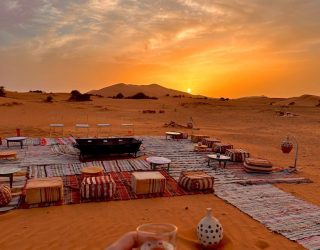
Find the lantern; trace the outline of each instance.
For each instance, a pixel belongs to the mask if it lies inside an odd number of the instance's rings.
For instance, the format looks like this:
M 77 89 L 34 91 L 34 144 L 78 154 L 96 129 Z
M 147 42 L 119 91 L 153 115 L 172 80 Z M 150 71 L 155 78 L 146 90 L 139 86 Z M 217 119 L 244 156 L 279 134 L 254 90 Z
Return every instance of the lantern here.
M 287 137 L 286 140 L 283 141 L 281 145 L 281 149 L 283 153 L 290 153 L 293 148 L 293 144 L 294 143 L 290 142 L 289 137 Z

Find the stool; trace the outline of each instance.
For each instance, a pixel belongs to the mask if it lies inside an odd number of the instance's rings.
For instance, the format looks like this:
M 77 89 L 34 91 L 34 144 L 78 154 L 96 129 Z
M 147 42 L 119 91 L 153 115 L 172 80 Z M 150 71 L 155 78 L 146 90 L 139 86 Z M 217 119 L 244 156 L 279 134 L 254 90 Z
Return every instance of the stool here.
M 110 134 L 111 130 L 111 124 L 107 123 L 97 123 L 96 125 L 97 129 L 97 133 L 96 131 L 97 137 L 99 137 L 100 132 L 103 133 L 103 130 L 107 130 L 108 128 L 108 134 Z
M 61 131 L 62 138 L 64 135 L 64 124 L 60 123 L 52 123 L 50 124 L 49 125 L 50 129 L 49 134 L 51 138 L 51 135 L 56 133 L 56 128 L 57 130 L 60 129 Z
M 219 153 L 221 154 L 225 154 L 226 150 L 228 149 L 232 149 L 233 147 L 233 145 L 232 144 L 224 143 L 214 143 L 213 146 L 213 152 Z
M 25 202 L 28 204 L 34 204 L 46 202 L 51 202 L 62 201 L 63 199 L 63 183 L 62 178 L 58 177 L 53 177 L 49 178 L 45 178 L 29 179 L 26 184 L 24 192 L 25 196 Z
M 226 149 L 226 150 L 225 154 L 230 157 L 230 160 L 234 162 L 244 162 L 245 158 L 247 158 L 251 155 L 249 153 L 242 149 Z
M 83 178 L 88 177 L 92 177 L 99 176 L 103 175 L 103 168 L 101 167 L 94 166 L 90 166 L 88 167 L 84 167 L 81 169 L 82 177 Z
M 197 191 L 210 190 L 214 191 L 213 184 L 214 186 L 214 177 L 211 176 L 207 174 L 203 171 L 183 171 L 180 176 L 178 182 L 181 187 L 188 191 Z
M 0 159 L 9 159 L 11 158 L 16 159 L 17 157 L 17 152 L 15 151 L 1 151 L 0 154 Z
M 78 135 L 79 129 L 83 129 L 87 131 L 86 136 L 87 138 L 89 135 L 89 133 L 90 125 L 85 123 L 77 123 L 79 124 L 75 124 L 76 132 Z
M 253 173 L 271 173 L 272 171 L 272 166 L 273 166 L 271 162 L 265 159 L 257 158 L 246 158 L 244 161 L 244 168 L 246 172 Z
M 191 141 L 194 143 L 203 142 L 201 141 L 205 138 L 209 138 L 209 136 L 207 135 L 201 135 L 193 134 L 195 135 L 191 135 Z
M 166 183 L 166 179 L 160 172 L 156 171 L 149 171 L 147 172 L 133 172 L 132 175 L 131 182 L 131 186 L 133 190 L 136 194 L 147 194 L 158 193 L 162 193 L 165 191 Z
M 81 198 L 88 199 L 94 199 L 105 198 L 109 199 L 113 198 L 114 195 L 116 190 L 116 184 L 112 177 L 109 175 L 101 175 L 103 176 L 98 176 L 84 177 L 81 183 L 81 188 L 80 192 L 81 194 Z
M 206 145 L 209 147 L 207 148 L 212 148 L 214 143 L 218 143 L 222 142 L 218 139 L 214 138 L 205 138 L 202 140 L 202 144 Z

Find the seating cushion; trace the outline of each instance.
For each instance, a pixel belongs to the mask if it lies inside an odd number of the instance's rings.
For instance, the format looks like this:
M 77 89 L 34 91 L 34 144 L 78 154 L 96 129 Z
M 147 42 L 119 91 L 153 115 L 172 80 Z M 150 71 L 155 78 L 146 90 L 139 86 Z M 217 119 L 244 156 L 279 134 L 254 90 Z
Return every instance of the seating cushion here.
M 245 159 L 245 163 L 249 164 L 250 165 L 266 167 L 272 167 L 272 163 L 268 160 L 259 158 L 254 158 L 250 157 Z
M 206 145 L 210 148 L 213 148 L 214 144 L 214 143 L 218 143 L 222 142 L 218 139 L 214 138 L 205 138 L 202 140 L 202 144 Z
M 145 172 L 133 172 L 132 175 L 131 182 L 131 186 L 133 190 L 136 194 L 144 194 L 159 193 L 163 193 L 165 190 L 166 184 L 166 180 L 164 176 L 158 171 L 147 171 Z
M 251 155 L 246 151 L 242 149 L 226 149 L 226 150 L 225 154 L 231 158 L 230 160 L 234 162 L 244 162 L 245 159 Z
M 211 136 L 205 135 L 191 135 L 191 141 L 194 143 L 203 142 L 201 141 L 205 138 L 209 138 Z
M 246 172 L 259 173 L 271 173 L 272 171 L 272 166 L 273 166 L 271 162 L 267 160 L 258 158 L 246 158 L 244 162 L 244 168 Z
M 80 190 L 82 199 L 83 198 L 88 199 L 94 198 L 92 199 L 101 198 L 106 198 L 110 199 L 113 198 L 116 188 L 116 184 L 113 179 L 110 175 L 105 175 L 101 176 L 98 176 L 84 177 L 81 184 L 81 190 Z
M 12 199 L 11 190 L 9 186 L 3 185 L 1 183 L 0 188 L 0 207 L 3 206 L 5 206 L 10 203 L 11 199 Z
M 202 171 L 183 171 L 180 176 L 178 181 L 179 185 L 185 189 L 186 190 L 190 191 L 213 190 L 214 181 L 214 177 L 211 176 Z
M 224 154 L 225 154 L 226 150 L 228 149 L 232 149 L 233 147 L 233 145 L 232 144 L 224 143 L 214 143 L 212 149 L 213 147 L 213 152 Z
M 24 192 L 25 196 L 25 202 L 28 204 L 34 204 L 46 202 L 54 202 L 63 200 L 63 183 L 62 178 L 58 177 L 53 177 L 51 178 L 43 178 L 31 179 L 27 181 Z

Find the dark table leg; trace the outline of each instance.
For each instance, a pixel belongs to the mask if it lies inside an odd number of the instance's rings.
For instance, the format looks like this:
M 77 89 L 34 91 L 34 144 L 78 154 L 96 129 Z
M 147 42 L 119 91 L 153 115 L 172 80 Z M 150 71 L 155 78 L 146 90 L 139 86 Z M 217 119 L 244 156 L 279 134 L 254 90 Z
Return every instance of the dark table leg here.
M 9 149 L 9 141 L 7 141 L 7 146 Z
M 151 170 L 155 170 L 155 164 L 151 163 L 150 162 L 151 168 Z
M 167 171 L 169 172 L 170 167 L 170 163 L 168 163 Z
M 21 150 L 23 147 L 23 141 L 20 141 Z
M 226 168 L 226 165 L 227 161 L 224 161 L 224 168 Z
M 13 174 L 10 174 L 9 179 L 10 177 L 10 188 L 12 188 L 13 180 Z

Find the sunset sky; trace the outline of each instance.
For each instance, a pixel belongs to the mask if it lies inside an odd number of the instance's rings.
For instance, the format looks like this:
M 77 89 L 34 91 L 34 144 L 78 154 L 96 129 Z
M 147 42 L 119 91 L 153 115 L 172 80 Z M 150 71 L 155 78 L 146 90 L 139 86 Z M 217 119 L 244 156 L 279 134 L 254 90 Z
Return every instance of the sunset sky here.
M 320 95 L 320 0 L 150 0 L 72 0 L 0 0 L 0 84 L 9 90 L 25 91 L 38 89 L 56 92 L 60 91 L 69 92 L 73 89 L 84 91 L 101 88 L 119 82 L 138 84 L 157 83 L 164 86 L 184 91 L 191 89 L 192 93 L 216 97 L 223 96 L 234 97 L 260 95 L 283 97 L 301 95 L 306 93 Z

